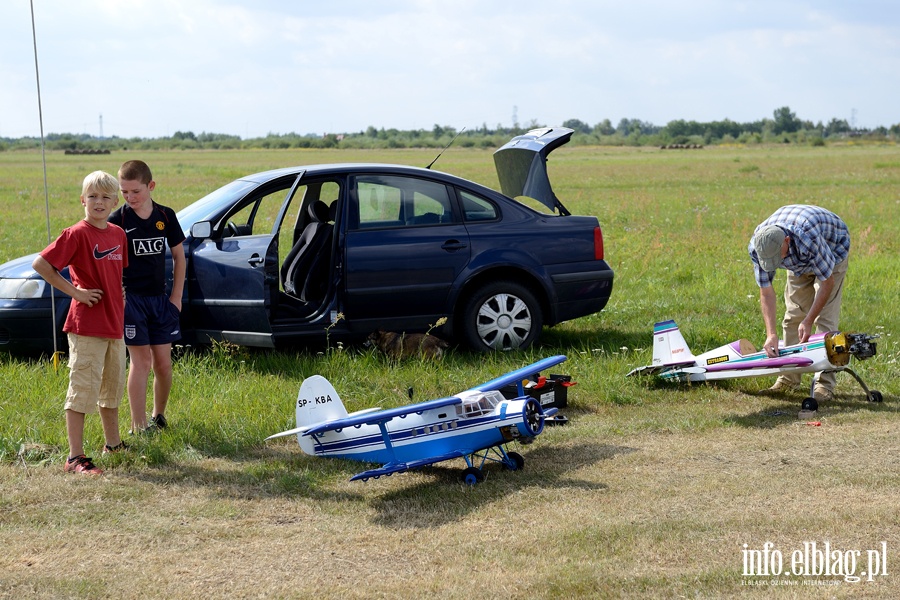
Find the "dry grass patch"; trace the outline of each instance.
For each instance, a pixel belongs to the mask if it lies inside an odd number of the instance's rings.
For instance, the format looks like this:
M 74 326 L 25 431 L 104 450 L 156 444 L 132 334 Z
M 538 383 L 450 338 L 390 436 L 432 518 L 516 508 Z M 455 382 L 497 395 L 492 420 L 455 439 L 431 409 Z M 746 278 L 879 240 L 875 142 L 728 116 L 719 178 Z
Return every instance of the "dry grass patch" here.
M 899 479 L 895 459 L 897 411 L 858 403 L 855 410 L 823 411 L 822 426 L 812 427 L 787 414 L 771 416 L 773 400 L 725 392 L 719 404 L 694 404 L 695 420 L 719 421 L 720 427 L 690 428 L 691 405 L 607 406 L 593 412 L 573 411 L 570 425 L 551 430 L 525 451 L 527 470 L 514 473 L 491 469 L 486 483 L 472 488 L 457 484 L 458 469 L 444 466 L 363 483 L 347 481 L 352 465 L 303 457 L 292 445 L 269 447 L 247 461 L 196 458 L 156 469 L 123 465 L 98 478 L 66 476 L 57 465 L 45 467 L 0 466 L 3 489 L 0 541 L 7 549 L 0 561 L 3 595 L 39 597 L 308 597 L 325 593 L 343 597 L 609 597 L 734 596 L 748 591 L 747 581 L 762 580 L 742 575 L 742 545 L 760 549 L 767 540 L 788 554 L 808 541 L 866 552 L 884 540 L 892 558 L 900 544 L 896 504 Z M 900 588 L 890 572 L 872 582 L 796 587 L 816 577 L 781 578 L 780 594 L 895 597 Z M 295 470 L 299 475 L 293 486 L 281 480 Z M 666 427 L 666 414 L 682 425 Z

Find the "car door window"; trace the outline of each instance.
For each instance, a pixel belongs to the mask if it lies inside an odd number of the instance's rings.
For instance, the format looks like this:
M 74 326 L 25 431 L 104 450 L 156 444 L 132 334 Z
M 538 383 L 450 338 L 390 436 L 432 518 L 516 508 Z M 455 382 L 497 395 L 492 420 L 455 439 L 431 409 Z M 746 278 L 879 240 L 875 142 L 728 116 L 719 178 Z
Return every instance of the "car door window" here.
M 463 214 L 465 222 L 492 221 L 498 219 L 498 214 L 497 209 L 494 204 L 483 198 L 462 190 L 460 190 L 460 197 L 463 208 Z
M 222 233 L 223 237 L 231 237 L 272 233 L 279 212 L 291 187 L 292 181 L 287 181 L 276 189 L 265 192 L 258 196 L 245 200 L 237 210 L 230 213 L 226 218 Z
M 453 222 L 452 206 L 446 186 L 439 183 L 411 177 L 363 175 L 355 178 L 355 185 L 357 218 L 353 219 L 355 228 L 364 229 L 391 227 L 412 227 L 434 225 Z

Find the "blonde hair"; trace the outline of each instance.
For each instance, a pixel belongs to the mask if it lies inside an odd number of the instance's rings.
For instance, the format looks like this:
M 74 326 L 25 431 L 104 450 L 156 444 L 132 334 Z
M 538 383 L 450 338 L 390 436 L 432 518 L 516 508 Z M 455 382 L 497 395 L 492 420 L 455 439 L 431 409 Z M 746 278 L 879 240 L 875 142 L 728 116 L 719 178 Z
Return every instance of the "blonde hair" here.
M 84 178 L 82 190 L 82 196 L 86 196 L 89 192 L 94 191 L 109 194 L 113 196 L 117 196 L 120 188 L 118 181 L 115 177 L 103 171 L 98 170 L 89 174 Z

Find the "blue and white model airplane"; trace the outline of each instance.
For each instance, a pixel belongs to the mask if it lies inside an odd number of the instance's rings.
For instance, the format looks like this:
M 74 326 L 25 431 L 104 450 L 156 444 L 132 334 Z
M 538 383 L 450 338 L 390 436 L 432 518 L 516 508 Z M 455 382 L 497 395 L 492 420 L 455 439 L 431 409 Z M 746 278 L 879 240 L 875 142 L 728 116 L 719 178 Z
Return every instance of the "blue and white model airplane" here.
M 389 409 L 371 408 L 348 414 L 333 386 L 323 376 L 315 375 L 303 380 L 296 403 L 296 428 L 272 435 L 267 440 L 295 434 L 302 450 L 308 455 L 341 458 L 373 463 L 382 463 L 381 467 L 357 473 L 350 480 L 366 480 L 405 471 L 456 458 L 463 458 L 467 466 L 461 478 L 471 486 L 484 480 L 482 468 L 487 461 L 499 462 L 511 471 L 523 468 L 525 459 L 519 454 L 505 449 L 507 442 L 531 443 L 543 430 L 545 420 L 557 412 L 556 408 L 543 409 L 537 400 L 524 394 L 523 380 L 537 380 L 539 372 L 566 361 L 566 356 L 559 355 L 547 358 L 450 397 Z M 517 385 L 518 397 L 508 400 L 499 390 L 510 385 Z
M 785 346 L 780 340 L 777 357 L 769 357 L 764 351 L 760 352 L 747 340 L 741 339 L 696 356 L 692 353 L 674 320 L 668 320 L 654 324 L 652 364 L 632 370 L 627 376 L 652 375 L 662 379 L 683 382 L 695 382 L 798 373 L 819 373 L 833 371 L 848 371 L 865 390 L 867 401 L 882 402 L 882 394 L 876 390 L 870 391 L 858 375 L 848 366 L 851 356 L 863 360 L 876 355 L 875 335 L 835 332 L 811 335 L 806 343 Z M 817 410 L 817 403 L 813 397 L 814 377 L 809 396 L 803 403 L 803 410 Z

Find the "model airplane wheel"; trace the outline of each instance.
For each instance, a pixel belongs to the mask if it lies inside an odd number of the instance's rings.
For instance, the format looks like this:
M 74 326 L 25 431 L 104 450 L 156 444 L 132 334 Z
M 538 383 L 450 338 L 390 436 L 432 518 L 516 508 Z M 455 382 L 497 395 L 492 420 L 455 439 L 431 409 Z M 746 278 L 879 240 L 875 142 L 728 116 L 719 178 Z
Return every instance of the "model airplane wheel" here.
M 480 469 L 476 467 L 469 467 L 463 471 L 461 478 L 464 483 L 468 485 L 475 485 L 484 481 L 484 475 Z
M 869 394 L 869 401 L 879 403 L 883 402 L 883 397 L 881 392 L 877 390 L 871 390 Z
M 802 401 L 801 408 L 802 411 L 818 411 L 818 403 L 815 398 L 809 397 Z
M 524 457 L 520 454 L 516 452 L 508 452 L 507 455 L 509 461 L 504 463 L 507 469 L 514 471 L 518 471 L 523 469 L 525 462 Z

